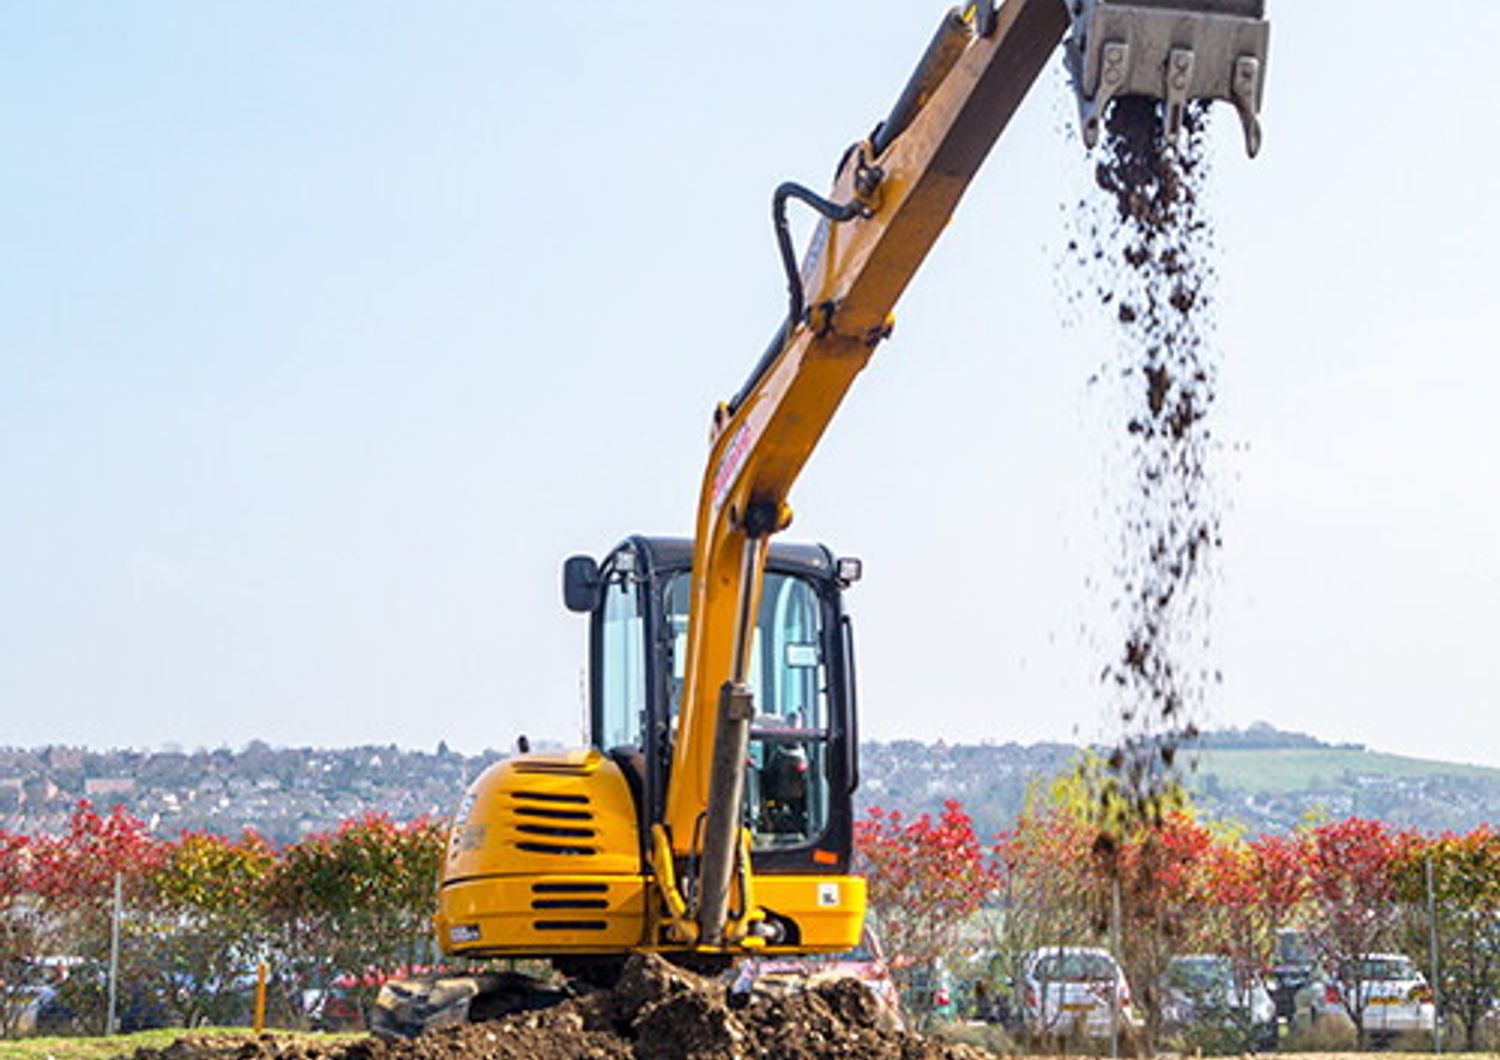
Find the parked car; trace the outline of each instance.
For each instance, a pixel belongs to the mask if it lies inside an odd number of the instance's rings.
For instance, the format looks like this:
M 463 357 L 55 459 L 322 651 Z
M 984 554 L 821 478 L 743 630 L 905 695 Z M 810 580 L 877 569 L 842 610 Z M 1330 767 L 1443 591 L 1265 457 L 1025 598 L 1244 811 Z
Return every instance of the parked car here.
M 1019 1021 L 1018 1007 L 1013 1002 L 1013 982 L 995 967 L 997 961 L 991 960 L 981 975 L 972 982 L 970 989 L 972 1003 L 970 1013 L 971 1018 L 983 1022 L 999 1024 L 1014 1030 Z
M 1258 978 L 1246 978 L 1238 974 L 1227 957 L 1204 954 L 1173 956 L 1161 981 L 1163 1025 L 1171 1031 L 1207 1031 L 1226 1039 L 1225 1043 L 1251 1047 L 1262 1050 L 1274 1048 L 1279 1038 L 1276 1007 L 1263 982 Z
M 1275 958 L 1266 984 L 1276 1008 L 1277 1018 L 1292 1023 L 1297 1010 L 1297 995 L 1310 981 L 1316 968 L 1311 949 L 1303 932 L 1295 929 L 1282 929 L 1276 933 Z
M 382 979 L 375 977 L 362 977 L 346 974 L 337 977 L 324 988 L 306 990 L 303 994 L 303 1009 L 312 1030 L 327 1032 L 359 1032 L 369 1029 L 362 995 L 371 995 Z
M 4 1019 L 8 1021 L 7 1033 L 18 1036 L 64 1032 L 72 1029 L 75 1014 L 60 995 L 59 985 L 65 982 L 72 971 L 85 966 L 83 959 L 74 957 L 40 956 L 25 962 L 15 972 L 15 980 L 2 984 L 6 992 Z
M 1436 1016 L 1432 992 L 1425 978 L 1410 959 L 1400 954 L 1372 952 L 1342 967 L 1335 973 L 1316 975 L 1298 995 L 1297 1012 L 1298 1020 L 1350 1019 L 1352 1013 L 1362 1015 L 1363 1028 L 1367 1034 L 1386 1037 L 1404 1033 L 1430 1033 L 1435 1029 Z
M 953 975 L 942 962 L 931 965 L 908 968 L 904 973 L 905 986 L 902 992 L 903 1009 L 918 1025 L 927 1025 L 937 1022 L 951 1022 L 958 1017 L 958 989 Z
M 1075 947 L 1050 947 L 1031 951 L 1023 960 L 1021 995 L 1024 1028 L 1033 1035 L 1108 1037 L 1116 1019 L 1121 1030 L 1139 1025 L 1132 1006 L 1130 991 L 1124 975 L 1114 958 L 1104 949 Z
M 25 985 L 11 988 L 6 999 L 6 1010 L 3 1014 L 9 1023 L 9 1027 L 0 1027 L 0 1032 L 8 1031 L 9 1035 L 18 1037 L 29 1036 L 37 1032 L 39 1014 L 53 991 L 51 987 L 42 985 Z
M 29 1005 L 26 1017 L 33 1033 L 48 1035 L 100 1033 L 103 1028 L 108 990 L 108 970 L 102 962 L 68 958 L 44 958 L 36 962 L 49 981 L 39 984 Z M 116 1003 L 116 1029 L 123 1033 L 167 1027 L 171 1021 L 160 997 L 146 984 L 126 979 L 121 981 Z
M 858 948 L 839 954 L 749 958 L 739 962 L 732 974 L 730 993 L 732 997 L 747 997 L 753 994 L 778 997 L 835 979 L 848 978 L 858 982 L 868 990 L 878 1003 L 881 1025 L 890 1031 L 903 1028 L 899 993 L 875 935 L 867 929 Z

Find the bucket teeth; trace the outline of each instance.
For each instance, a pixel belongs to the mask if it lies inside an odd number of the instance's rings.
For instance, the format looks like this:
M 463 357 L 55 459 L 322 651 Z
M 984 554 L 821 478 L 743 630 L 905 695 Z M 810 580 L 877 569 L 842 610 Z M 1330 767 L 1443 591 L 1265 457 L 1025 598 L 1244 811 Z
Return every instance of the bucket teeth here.
M 1090 148 L 1096 145 L 1110 101 L 1121 96 L 1144 96 L 1164 102 L 1166 135 L 1173 139 L 1180 131 L 1189 102 L 1222 100 L 1233 104 L 1241 117 L 1248 154 L 1255 156 L 1263 139 L 1259 120 L 1269 39 L 1269 24 L 1264 15 L 1264 0 L 1078 0 L 1073 5 L 1073 28 L 1067 46 L 1067 60 L 1079 101 L 1083 139 Z

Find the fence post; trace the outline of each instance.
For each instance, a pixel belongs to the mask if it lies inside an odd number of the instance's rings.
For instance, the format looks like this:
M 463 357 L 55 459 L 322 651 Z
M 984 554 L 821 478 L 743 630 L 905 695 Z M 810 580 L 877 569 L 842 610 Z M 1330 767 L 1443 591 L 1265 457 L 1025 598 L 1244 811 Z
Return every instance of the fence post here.
M 122 872 L 116 871 L 114 875 L 114 881 L 109 967 L 106 1036 L 113 1036 L 117 1030 L 117 1013 L 119 958 L 122 912 Z
M 264 1031 L 265 1023 L 267 984 L 267 963 L 263 961 L 258 964 L 254 1003 L 253 1024 L 253 1031 L 258 1036 Z

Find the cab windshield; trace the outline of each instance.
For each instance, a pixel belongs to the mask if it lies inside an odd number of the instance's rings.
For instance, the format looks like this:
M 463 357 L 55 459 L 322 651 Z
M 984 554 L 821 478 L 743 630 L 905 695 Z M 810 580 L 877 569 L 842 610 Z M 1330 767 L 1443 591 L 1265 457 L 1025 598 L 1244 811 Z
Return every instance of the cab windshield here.
M 745 822 L 757 850 L 806 845 L 816 840 L 827 827 L 829 812 L 829 766 L 830 712 L 822 600 L 811 583 L 797 576 L 767 572 L 751 648 L 749 680 L 757 713 L 752 724 L 745 798 Z M 670 711 L 675 718 L 684 681 L 691 578 L 687 572 L 676 574 L 665 584 L 665 609 L 671 637 Z

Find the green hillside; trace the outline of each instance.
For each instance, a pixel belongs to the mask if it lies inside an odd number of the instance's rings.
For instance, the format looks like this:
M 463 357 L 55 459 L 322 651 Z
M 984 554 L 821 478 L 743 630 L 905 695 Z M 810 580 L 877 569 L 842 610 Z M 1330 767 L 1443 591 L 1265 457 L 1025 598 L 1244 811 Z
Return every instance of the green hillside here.
M 1196 786 L 1202 787 L 1209 776 L 1214 777 L 1222 788 L 1261 795 L 1319 791 L 1347 786 L 1358 778 L 1379 778 L 1386 781 L 1451 779 L 1500 786 L 1500 769 L 1425 760 L 1358 749 L 1323 747 L 1240 750 L 1207 750 L 1197 753 Z

